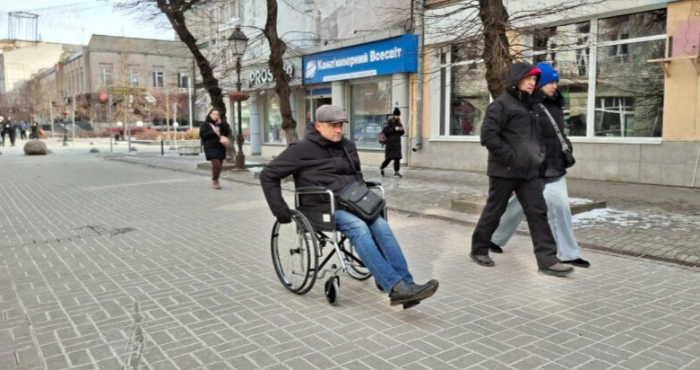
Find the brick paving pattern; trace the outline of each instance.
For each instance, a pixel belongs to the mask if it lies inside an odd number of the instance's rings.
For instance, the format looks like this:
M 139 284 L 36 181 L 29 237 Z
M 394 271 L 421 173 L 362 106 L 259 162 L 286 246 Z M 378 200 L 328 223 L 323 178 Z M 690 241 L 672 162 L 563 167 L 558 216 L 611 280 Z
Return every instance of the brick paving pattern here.
M 517 235 L 504 255 L 495 256 L 496 268 L 481 268 L 468 260 L 470 228 L 446 222 L 391 213 L 391 223 L 417 280 L 440 279 L 442 285 L 435 297 L 406 312 L 389 306 L 387 297 L 378 292 L 371 279 L 362 283 L 341 275 L 341 304 L 335 308 L 326 303 L 320 283 L 305 296 L 295 296 L 284 289 L 276 278 L 269 256 L 271 217 L 259 187 L 226 181 L 222 191 L 213 191 L 205 175 L 144 167 L 93 156 L 63 153 L 38 158 L 2 155 L 0 168 L 0 369 L 517 369 L 700 369 L 700 279 L 699 270 L 592 252 L 586 254 L 595 264 L 591 270 L 579 269 L 568 279 L 539 276 L 528 239 Z

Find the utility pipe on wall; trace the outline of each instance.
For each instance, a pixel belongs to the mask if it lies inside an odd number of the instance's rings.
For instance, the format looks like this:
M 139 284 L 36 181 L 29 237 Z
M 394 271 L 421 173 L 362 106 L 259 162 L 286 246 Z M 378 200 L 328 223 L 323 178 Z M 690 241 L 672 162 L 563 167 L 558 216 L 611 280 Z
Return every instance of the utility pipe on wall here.
M 416 152 L 422 149 L 422 132 L 423 106 L 424 56 L 424 34 L 425 30 L 424 23 L 424 0 L 417 0 L 416 19 L 416 29 L 418 37 L 418 70 L 416 78 L 416 97 L 415 99 L 416 105 L 415 126 L 416 128 L 414 145 L 411 151 Z

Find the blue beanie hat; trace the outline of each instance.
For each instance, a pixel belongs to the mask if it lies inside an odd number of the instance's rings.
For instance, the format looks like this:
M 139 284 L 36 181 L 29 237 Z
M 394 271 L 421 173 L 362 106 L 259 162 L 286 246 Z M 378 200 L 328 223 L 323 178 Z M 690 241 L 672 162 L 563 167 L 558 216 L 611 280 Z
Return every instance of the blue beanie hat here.
M 545 85 L 551 82 L 559 82 L 560 77 L 556 70 L 550 65 L 544 62 L 540 62 L 535 66 L 541 70 L 541 76 L 539 82 L 538 80 L 537 88 L 540 88 Z

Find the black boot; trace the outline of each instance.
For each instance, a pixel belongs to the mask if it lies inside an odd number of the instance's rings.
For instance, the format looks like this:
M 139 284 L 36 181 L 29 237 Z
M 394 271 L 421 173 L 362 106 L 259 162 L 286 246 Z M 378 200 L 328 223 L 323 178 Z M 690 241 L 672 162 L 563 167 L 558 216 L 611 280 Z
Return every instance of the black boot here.
M 432 280 L 424 285 L 412 284 L 408 285 L 405 281 L 401 281 L 393 287 L 391 293 L 389 294 L 390 300 L 390 304 L 393 306 L 415 301 L 420 301 L 430 297 L 437 291 L 439 285 L 436 280 Z
M 394 176 L 397 177 L 401 178 L 403 177 L 399 172 L 395 172 Z
M 380 173 L 383 178 L 385 174 L 384 173 L 384 167 L 383 169 L 380 165 Z

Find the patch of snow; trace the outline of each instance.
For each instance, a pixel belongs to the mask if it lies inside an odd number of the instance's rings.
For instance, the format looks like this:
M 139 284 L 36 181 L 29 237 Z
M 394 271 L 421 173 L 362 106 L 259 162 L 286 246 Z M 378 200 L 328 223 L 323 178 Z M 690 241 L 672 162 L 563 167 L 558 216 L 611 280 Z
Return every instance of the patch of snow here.
M 594 202 L 593 200 L 581 198 L 569 198 L 570 205 L 571 204 L 576 204 L 574 205 L 583 204 L 589 204 Z

